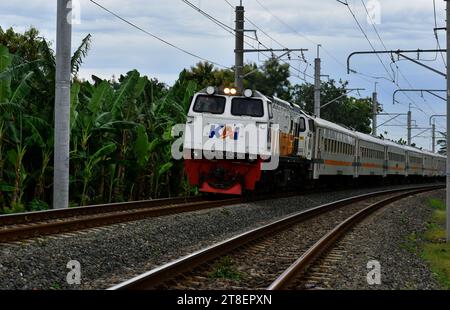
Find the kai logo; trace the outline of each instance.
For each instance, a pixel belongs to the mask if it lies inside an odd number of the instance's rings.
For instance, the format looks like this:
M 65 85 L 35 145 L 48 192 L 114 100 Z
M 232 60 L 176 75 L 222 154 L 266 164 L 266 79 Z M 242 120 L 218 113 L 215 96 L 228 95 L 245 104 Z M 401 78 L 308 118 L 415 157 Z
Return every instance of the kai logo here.
M 225 140 L 228 138 L 231 140 L 237 141 L 239 137 L 239 130 L 240 130 L 237 126 L 234 130 L 231 126 L 219 125 L 218 126 L 212 125 L 210 131 L 209 139 L 210 138 L 211 139 L 215 137 L 216 138 L 220 139 Z

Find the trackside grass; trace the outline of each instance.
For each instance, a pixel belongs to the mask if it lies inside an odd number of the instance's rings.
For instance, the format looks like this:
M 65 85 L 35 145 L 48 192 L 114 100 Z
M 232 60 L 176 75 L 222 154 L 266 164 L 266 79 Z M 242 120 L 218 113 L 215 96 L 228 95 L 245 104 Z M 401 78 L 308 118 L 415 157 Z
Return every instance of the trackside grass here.
M 450 289 L 450 244 L 446 243 L 445 225 L 446 217 L 446 207 L 444 201 L 437 199 L 429 199 L 429 207 L 433 209 L 433 211 L 428 228 L 424 235 L 424 243 L 422 251 L 422 256 L 430 265 L 433 272 L 435 273 L 438 280 L 445 289 Z

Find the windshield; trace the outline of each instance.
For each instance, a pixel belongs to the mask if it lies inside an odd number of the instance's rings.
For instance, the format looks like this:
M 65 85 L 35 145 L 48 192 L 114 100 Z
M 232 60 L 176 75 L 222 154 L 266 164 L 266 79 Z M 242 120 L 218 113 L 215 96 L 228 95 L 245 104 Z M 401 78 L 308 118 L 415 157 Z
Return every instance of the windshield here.
M 306 123 L 304 118 L 302 118 L 304 117 L 300 118 L 300 132 L 305 132 L 306 130 Z
M 232 101 L 231 113 L 235 116 L 242 116 L 259 117 L 263 117 L 264 115 L 263 103 L 262 101 L 257 99 L 239 98 L 234 98 Z
M 193 108 L 194 112 L 200 113 L 223 114 L 225 109 L 226 102 L 226 98 L 217 96 L 211 96 L 201 95 L 197 97 Z

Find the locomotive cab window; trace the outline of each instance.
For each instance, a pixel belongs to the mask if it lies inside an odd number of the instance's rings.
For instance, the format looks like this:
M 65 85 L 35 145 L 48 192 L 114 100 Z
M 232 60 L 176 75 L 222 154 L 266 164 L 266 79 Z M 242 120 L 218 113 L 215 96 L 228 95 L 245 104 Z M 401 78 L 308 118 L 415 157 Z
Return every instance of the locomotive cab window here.
M 226 98 L 217 96 L 208 96 L 202 95 L 197 97 L 193 108 L 193 111 L 199 113 L 223 114 L 225 109 L 226 102 Z
M 234 98 L 232 101 L 231 112 L 232 115 L 237 116 L 264 117 L 264 112 L 263 103 L 262 101 L 257 99 L 239 98 Z
M 300 132 L 305 132 L 306 130 L 306 123 L 304 118 L 302 117 L 301 116 L 299 124 L 300 126 Z

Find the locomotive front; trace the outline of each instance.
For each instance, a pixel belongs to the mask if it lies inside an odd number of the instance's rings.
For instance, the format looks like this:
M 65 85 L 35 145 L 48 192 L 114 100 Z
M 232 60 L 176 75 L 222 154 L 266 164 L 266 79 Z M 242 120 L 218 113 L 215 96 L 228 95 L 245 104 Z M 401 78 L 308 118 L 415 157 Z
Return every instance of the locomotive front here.
M 271 158 L 271 107 L 266 97 L 259 93 L 248 90 L 241 94 L 232 88 L 217 89 L 213 87 L 209 87 L 194 96 L 188 113 L 184 142 L 184 152 L 185 166 L 189 181 L 193 186 L 198 186 L 201 192 L 239 195 L 246 191 L 253 191 L 261 176 L 262 164 Z

